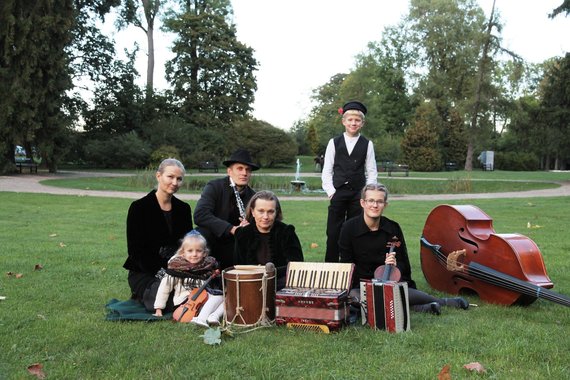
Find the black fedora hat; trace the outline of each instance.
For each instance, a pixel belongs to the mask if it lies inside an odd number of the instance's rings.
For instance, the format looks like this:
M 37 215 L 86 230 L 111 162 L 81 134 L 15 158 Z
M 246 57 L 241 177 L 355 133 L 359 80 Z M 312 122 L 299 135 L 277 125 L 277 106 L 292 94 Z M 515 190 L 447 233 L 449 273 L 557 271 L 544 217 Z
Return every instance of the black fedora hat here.
M 223 161 L 223 164 L 227 167 L 235 163 L 240 163 L 245 164 L 251 167 L 252 171 L 259 170 L 260 166 L 254 163 L 248 151 L 244 149 L 238 149 L 230 156 L 229 160 Z

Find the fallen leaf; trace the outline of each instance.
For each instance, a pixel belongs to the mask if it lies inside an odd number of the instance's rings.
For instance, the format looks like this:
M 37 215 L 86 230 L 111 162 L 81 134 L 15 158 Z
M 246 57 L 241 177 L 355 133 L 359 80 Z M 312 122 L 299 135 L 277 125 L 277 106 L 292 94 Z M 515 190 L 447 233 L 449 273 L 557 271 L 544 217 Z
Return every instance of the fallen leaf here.
M 221 344 L 221 332 L 219 327 L 217 328 L 208 328 L 202 336 L 200 336 L 204 338 L 204 343 L 211 345 L 220 344 Z
M 477 372 L 478 373 L 486 373 L 486 369 L 478 362 L 473 362 L 462 366 L 468 370 Z
M 0 296 L 0 300 L 4 300 L 7 298 L 4 296 Z
M 52 234 L 50 234 L 49 237 L 56 237 L 59 235 L 55 233 Z
M 10 276 L 14 275 L 14 272 L 8 271 L 10 272 L 6 272 L 7 277 L 8 276 Z
M 35 270 L 42 270 L 43 268 L 44 267 L 40 264 L 35 264 L 34 269 Z
M 27 367 L 27 369 L 29 373 L 35 376 L 39 379 L 45 379 L 46 376 L 43 370 L 43 365 L 39 363 L 35 363 Z
M 63 248 L 63 247 L 67 247 L 66 246 L 62 241 L 61 243 L 60 241 L 59 246 Z
M 451 380 L 450 364 L 446 364 L 441 370 L 438 375 L 438 380 Z
M 19 279 L 23 277 L 23 274 L 21 273 L 17 273 L 15 276 L 15 278 Z
M 311 243 L 310 246 L 311 249 L 315 249 L 319 247 L 320 246 L 316 243 Z

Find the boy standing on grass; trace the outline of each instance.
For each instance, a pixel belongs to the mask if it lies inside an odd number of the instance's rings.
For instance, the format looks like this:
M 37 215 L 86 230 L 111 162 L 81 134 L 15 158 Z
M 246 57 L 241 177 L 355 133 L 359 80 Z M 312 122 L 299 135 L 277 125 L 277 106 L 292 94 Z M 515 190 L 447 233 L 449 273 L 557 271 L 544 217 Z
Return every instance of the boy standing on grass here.
M 327 242 L 325 262 L 339 262 L 339 256 L 338 241 L 342 225 L 346 220 L 361 214 L 360 199 L 360 191 L 365 185 L 377 182 L 377 169 L 373 143 L 361 135 L 360 131 L 364 125 L 367 109 L 360 101 L 349 101 L 339 111 L 342 115 L 342 123 L 346 131 L 341 135 L 330 139 L 326 149 L 322 174 L 322 186 L 330 199 L 327 222 Z

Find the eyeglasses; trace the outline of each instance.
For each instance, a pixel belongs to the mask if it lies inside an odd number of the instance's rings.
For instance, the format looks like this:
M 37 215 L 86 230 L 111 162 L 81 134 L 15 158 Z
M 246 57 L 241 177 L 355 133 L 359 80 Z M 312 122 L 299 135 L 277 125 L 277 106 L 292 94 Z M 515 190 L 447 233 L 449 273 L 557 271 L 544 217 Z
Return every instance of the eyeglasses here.
M 365 199 L 365 201 L 366 205 L 370 207 L 375 206 L 383 206 L 385 203 L 385 201 L 383 200 Z

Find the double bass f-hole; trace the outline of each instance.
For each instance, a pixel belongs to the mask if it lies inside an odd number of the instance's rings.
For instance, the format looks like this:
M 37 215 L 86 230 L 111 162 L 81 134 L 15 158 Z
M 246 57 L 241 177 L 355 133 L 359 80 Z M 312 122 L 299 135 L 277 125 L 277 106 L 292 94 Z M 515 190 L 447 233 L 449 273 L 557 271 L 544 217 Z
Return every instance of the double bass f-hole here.
M 472 253 L 476 254 L 477 253 L 479 248 L 478 244 L 474 241 L 465 237 L 465 230 L 464 228 L 460 228 L 458 234 L 459 239 L 464 242 L 468 244 L 473 247 L 472 252 Z

